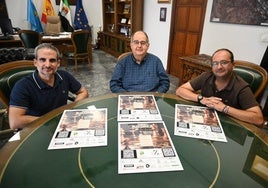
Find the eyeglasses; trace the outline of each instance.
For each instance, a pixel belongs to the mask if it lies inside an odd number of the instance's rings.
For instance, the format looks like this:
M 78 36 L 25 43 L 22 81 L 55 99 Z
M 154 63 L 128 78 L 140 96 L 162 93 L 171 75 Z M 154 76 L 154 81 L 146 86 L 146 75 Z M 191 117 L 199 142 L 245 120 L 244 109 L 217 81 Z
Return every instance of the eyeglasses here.
M 143 46 L 147 44 L 147 42 L 145 41 L 141 41 L 135 40 L 131 42 L 136 45 L 142 44 L 141 45 Z
M 43 63 L 45 63 L 47 60 L 51 63 L 56 63 L 57 61 L 57 59 L 51 58 L 52 59 L 40 58 L 37 60 Z
M 213 61 L 212 64 L 213 67 L 215 67 L 219 65 L 220 64 L 222 66 L 224 66 L 230 63 L 232 61 L 222 60 L 218 62 L 217 61 Z

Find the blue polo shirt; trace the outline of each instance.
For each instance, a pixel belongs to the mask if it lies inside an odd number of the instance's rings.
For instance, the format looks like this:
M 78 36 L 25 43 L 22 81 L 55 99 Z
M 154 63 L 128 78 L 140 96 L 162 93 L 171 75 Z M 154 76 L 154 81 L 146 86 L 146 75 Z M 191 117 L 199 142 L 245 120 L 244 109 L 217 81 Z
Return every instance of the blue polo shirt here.
M 68 92 L 77 93 L 82 86 L 72 75 L 67 72 L 62 70 L 58 70 L 55 74 L 55 79 L 54 86 L 52 87 L 43 82 L 38 75 L 38 71 L 36 70 L 32 74 L 23 78 L 16 83 L 12 90 L 10 97 L 10 106 L 13 106 L 26 109 L 26 114 L 29 115 L 40 116 L 54 109 L 63 105 L 67 104 L 68 96 Z
M 166 72 L 160 59 L 156 56 L 152 54 L 147 53 L 145 57 L 139 65 L 136 61 L 133 54 L 128 55 L 117 63 L 115 67 L 114 72 L 110 81 L 110 87 L 111 91 L 116 93 L 121 92 L 154 92 L 165 93 L 168 91 L 170 84 L 169 78 Z

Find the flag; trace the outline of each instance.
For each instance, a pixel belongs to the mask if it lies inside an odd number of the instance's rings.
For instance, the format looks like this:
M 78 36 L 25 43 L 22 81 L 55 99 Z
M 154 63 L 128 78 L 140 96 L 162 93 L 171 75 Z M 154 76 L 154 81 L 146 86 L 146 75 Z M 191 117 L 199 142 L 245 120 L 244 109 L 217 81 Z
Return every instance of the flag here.
M 91 29 L 89 25 L 88 26 L 88 21 L 82 4 L 82 0 L 77 0 L 76 3 L 76 8 L 74 20 L 74 25 L 75 29 L 79 29 L 88 30 L 90 31 Z
M 54 16 L 55 14 L 53 7 L 50 0 L 44 0 L 42 15 L 41 21 L 46 24 L 47 22 L 47 16 Z
M 36 9 L 33 3 L 32 4 L 32 0 L 28 0 L 27 5 L 27 20 L 30 22 L 31 26 L 31 30 L 33 30 L 39 32 L 43 32 L 43 31 L 40 20 L 39 21 L 39 17 Z
M 74 31 L 73 27 L 72 27 L 67 19 L 63 16 L 62 16 L 60 12 L 59 11 L 58 15 L 60 18 L 63 30 L 66 32 L 73 32 Z
M 71 12 L 68 0 L 61 0 L 60 3 L 59 11 L 61 14 L 63 16 L 67 19 L 70 25 L 72 26 L 71 13 Z

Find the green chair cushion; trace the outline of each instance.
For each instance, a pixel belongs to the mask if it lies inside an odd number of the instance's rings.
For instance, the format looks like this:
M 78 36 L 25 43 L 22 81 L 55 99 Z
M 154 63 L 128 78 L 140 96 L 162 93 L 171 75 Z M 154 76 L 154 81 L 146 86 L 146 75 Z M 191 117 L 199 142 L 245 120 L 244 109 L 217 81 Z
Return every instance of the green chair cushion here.
M 235 73 L 246 81 L 249 85 L 253 93 L 257 92 L 256 91 L 259 87 L 263 80 L 263 78 L 261 74 L 255 70 L 250 68 L 245 67 L 241 67 L 237 66 L 234 69 Z
M 0 80 L 1 89 L 6 98 L 9 98 L 11 91 L 16 82 L 22 78 L 32 73 L 37 68 L 33 67 L 29 67 L 25 68 L 17 68 L 14 70 L 7 71 L 3 73 L 2 74 Z

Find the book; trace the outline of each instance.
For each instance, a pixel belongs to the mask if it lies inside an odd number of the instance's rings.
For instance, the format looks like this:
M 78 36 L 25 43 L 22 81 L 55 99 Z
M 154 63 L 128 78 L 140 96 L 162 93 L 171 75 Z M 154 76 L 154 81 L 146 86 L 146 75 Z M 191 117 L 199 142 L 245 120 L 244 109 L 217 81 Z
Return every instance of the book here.
M 153 95 L 119 95 L 118 98 L 118 113 L 117 120 L 120 121 L 145 121 L 158 120 L 162 120 L 162 118 L 155 99 Z
M 154 121 L 150 122 L 119 122 L 118 125 L 118 174 L 137 173 L 151 172 L 172 171 L 179 171 L 184 170 L 174 146 L 167 129 L 163 121 Z
M 203 139 L 212 140 L 216 141 L 227 142 L 223 129 L 219 120 L 217 112 L 213 109 L 207 107 L 197 106 L 186 105 L 180 104 L 176 104 L 175 107 L 175 119 L 174 134 L 178 136 L 182 136 Z
M 124 6 L 123 13 L 126 14 L 130 13 L 130 11 L 131 5 L 129 4 L 125 4 Z
M 62 149 L 73 148 L 84 147 L 107 146 L 107 111 L 106 107 L 101 109 L 85 109 L 65 110 L 62 115 L 49 145 L 48 150 L 57 149 Z

